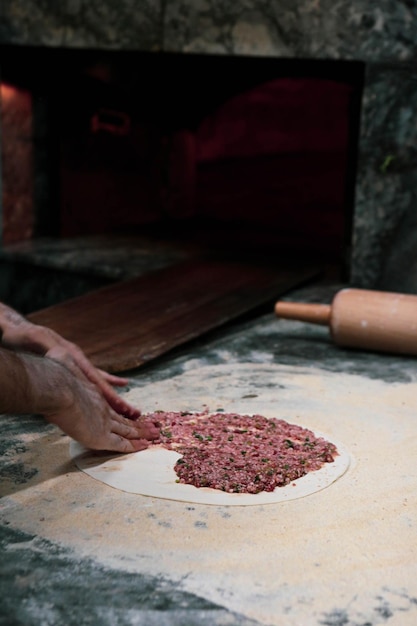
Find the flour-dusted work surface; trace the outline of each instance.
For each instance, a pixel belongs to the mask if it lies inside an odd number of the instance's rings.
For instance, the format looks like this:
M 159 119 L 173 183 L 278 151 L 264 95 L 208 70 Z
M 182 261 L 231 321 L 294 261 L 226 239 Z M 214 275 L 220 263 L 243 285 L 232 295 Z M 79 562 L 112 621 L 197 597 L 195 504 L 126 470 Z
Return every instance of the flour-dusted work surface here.
M 119 612 L 118 624 L 205 624 L 190 608 L 197 605 L 213 624 L 311 625 L 354 626 L 366 624 L 411 625 L 417 622 L 417 589 L 416 520 L 417 501 L 416 437 L 417 371 L 408 370 L 408 380 L 382 380 L 355 373 L 333 372 L 313 364 L 241 363 L 233 362 L 199 366 L 185 359 L 183 371 L 159 380 L 140 379 L 129 394 L 140 401 L 142 410 L 159 409 L 218 410 L 275 415 L 312 428 L 342 443 L 350 453 L 351 465 L 337 481 L 319 492 L 287 502 L 249 507 L 232 507 L 192 504 L 128 493 L 112 488 L 78 470 L 69 457 L 69 440 L 52 427 L 27 432 L 8 453 L 10 462 L 21 460 L 21 482 L 2 480 L 2 522 L 20 536 L 6 545 L 6 555 L 56 548 L 53 568 L 59 559 L 78 564 L 81 571 L 102 580 L 103 572 L 113 572 L 113 585 L 122 592 L 123 580 L 130 590 L 134 575 L 141 589 L 145 581 L 156 581 L 157 593 L 178 594 L 167 613 L 148 606 L 148 614 L 128 597 Z M 30 600 L 40 615 L 45 616 L 46 605 L 37 603 L 36 594 Z M 19 589 L 31 586 L 29 572 L 19 578 Z M 57 599 L 52 589 L 48 609 L 52 616 Z M 186 618 L 180 602 L 191 610 Z M 36 474 L 29 476 L 29 468 L 36 468 Z

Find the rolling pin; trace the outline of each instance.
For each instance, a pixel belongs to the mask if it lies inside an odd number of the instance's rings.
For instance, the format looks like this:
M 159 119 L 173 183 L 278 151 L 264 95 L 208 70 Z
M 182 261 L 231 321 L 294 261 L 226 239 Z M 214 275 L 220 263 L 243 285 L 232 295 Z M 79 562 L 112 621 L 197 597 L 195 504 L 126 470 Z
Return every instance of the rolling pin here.
M 330 305 L 279 301 L 275 305 L 275 314 L 280 318 L 291 319 L 329 326 L 332 338 L 337 345 L 386 352 L 417 355 L 417 296 L 404 294 L 360 289 L 346 288 L 338 292 Z

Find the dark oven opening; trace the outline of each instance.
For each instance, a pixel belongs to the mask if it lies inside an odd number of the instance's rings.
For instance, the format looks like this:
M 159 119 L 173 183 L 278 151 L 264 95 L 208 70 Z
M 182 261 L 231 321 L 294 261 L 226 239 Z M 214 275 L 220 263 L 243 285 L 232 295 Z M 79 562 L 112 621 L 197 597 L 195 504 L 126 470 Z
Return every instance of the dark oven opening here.
M 359 62 L 114 51 L 77 50 L 2 46 L 0 59 L 2 75 L 3 244 L 45 235 L 59 238 L 98 234 L 138 234 L 241 254 L 275 258 L 291 258 L 336 264 L 348 276 L 354 202 L 355 175 L 364 66 Z

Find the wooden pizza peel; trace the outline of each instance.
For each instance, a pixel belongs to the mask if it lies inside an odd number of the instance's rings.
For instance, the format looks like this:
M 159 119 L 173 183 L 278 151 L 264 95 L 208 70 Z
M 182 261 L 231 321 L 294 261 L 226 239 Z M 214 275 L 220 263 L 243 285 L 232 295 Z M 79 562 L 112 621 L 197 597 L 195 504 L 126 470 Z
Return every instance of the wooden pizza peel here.
M 276 299 L 287 291 L 317 276 L 319 272 L 316 268 L 306 267 L 291 269 L 256 263 L 211 259 L 188 260 L 160 270 L 106 287 L 30 314 L 28 318 L 35 323 L 47 326 L 78 345 L 96 366 L 110 372 L 120 372 L 137 367 L 167 352 L 173 348 L 269 303 L 273 304 Z

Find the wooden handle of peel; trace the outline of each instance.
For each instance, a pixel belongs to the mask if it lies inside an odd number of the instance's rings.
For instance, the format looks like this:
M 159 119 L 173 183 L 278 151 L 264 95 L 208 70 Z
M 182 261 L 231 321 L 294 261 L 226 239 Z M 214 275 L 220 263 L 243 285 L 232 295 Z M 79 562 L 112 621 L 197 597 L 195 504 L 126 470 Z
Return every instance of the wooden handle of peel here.
M 275 306 L 275 313 L 279 317 L 310 322 L 329 326 L 333 340 L 339 345 L 388 352 L 417 355 L 417 296 L 395 293 L 356 289 L 344 289 L 337 293 L 331 305 L 307 304 L 284 302 L 277 302 Z

